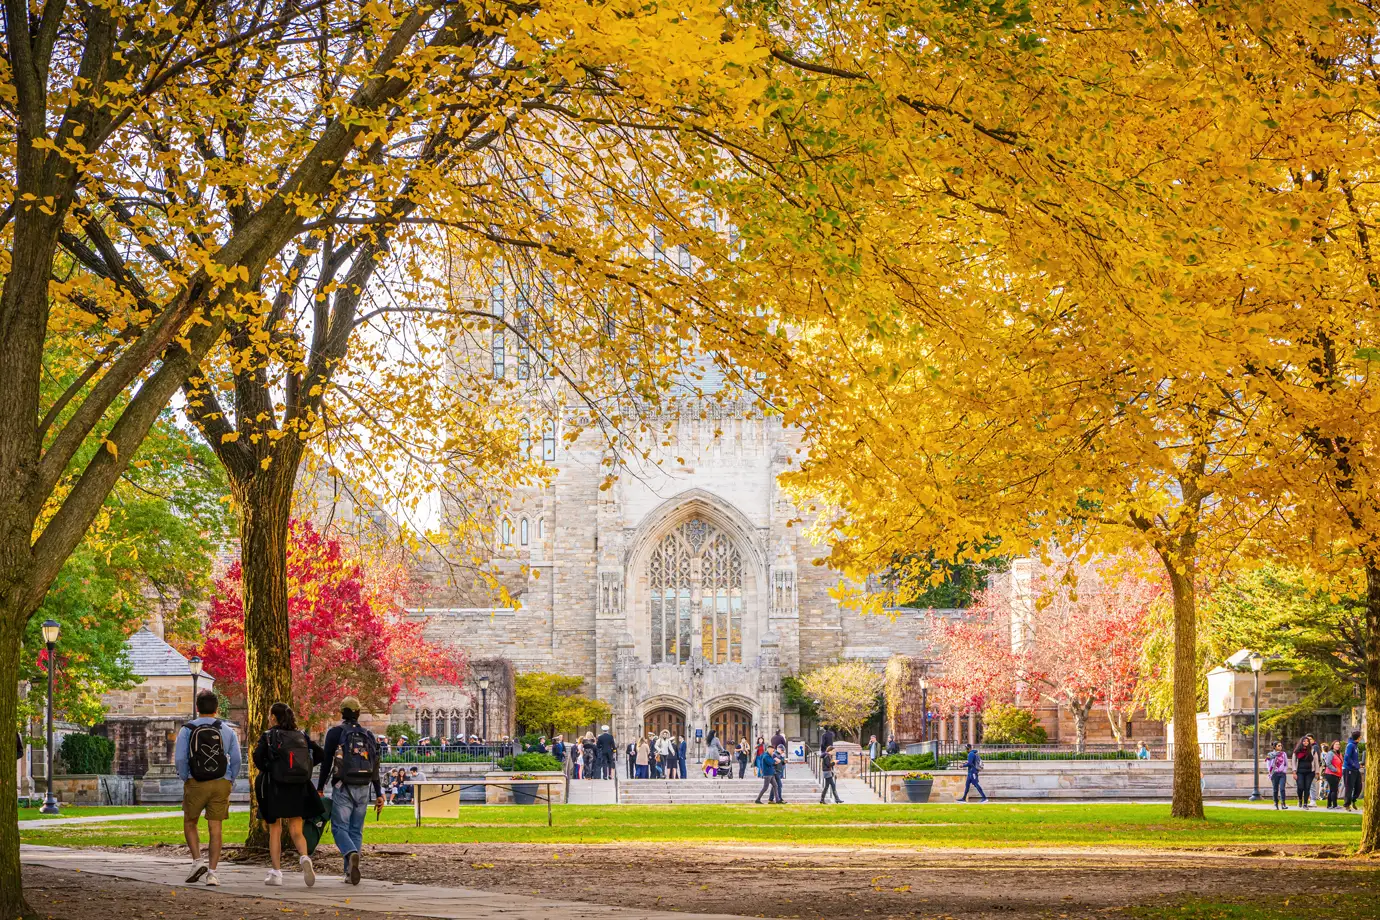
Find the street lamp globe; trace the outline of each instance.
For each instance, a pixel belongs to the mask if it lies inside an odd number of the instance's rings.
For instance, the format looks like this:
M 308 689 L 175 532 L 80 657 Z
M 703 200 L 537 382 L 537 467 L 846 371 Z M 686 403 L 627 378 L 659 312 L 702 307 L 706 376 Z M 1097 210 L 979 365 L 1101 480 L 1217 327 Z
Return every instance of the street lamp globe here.
M 928 687 L 928 679 L 922 676 L 919 680 L 919 688 L 923 691 L 927 691 Z
M 481 691 L 488 691 L 490 680 L 488 676 L 481 676 L 478 681 L 478 686 Z
M 44 642 L 49 645 L 53 645 L 58 641 L 61 627 L 57 620 L 49 619 L 42 624 L 41 631 Z
M 188 664 L 190 672 L 192 676 L 200 676 L 202 673 L 203 663 L 201 658 L 197 656 L 194 656 L 189 659 Z
M 1261 672 L 1265 661 L 1264 656 L 1256 652 L 1252 652 L 1249 657 L 1249 664 L 1253 672 Z

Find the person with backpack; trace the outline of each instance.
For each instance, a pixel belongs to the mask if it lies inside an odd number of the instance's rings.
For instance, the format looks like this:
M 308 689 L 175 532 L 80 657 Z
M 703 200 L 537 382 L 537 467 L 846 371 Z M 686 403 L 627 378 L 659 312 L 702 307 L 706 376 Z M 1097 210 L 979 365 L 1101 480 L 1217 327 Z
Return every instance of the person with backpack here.
M 303 827 L 303 819 L 314 819 L 323 815 L 324 807 L 312 784 L 314 767 L 325 762 L 324 750 L 298 728 L 293 710 L 283 702 L 276 702 L 269 708 L 273 725 L 262 734 L 251 757 L 258 772 L 255 791 L 260 816 L 267 824 L 271 865 L 265 884 L 269 886 L 283 886 L 283 878 L 281 870 L 282 832 L 284 825 L 299 855 L 299 863 L 307 888 L 315 884 L 315 873 Z
M 831 790 L 836 804 L 842 804 L 836 784 L 836 760 L 832 743 L 822 751 L 821 766 L 824 785 L 821 795 L 820 804 L 826 804 L 826 799 Z
M 318 791 L 323 792 L 328 781 L 332 783 L 331 820 L 333 837 L 344 860 L 346 881 L 353 885 L 359 885 L 363 829 L 369 806 L 382 804 L 377 741 L 371 732 L 359 725 L 360 703 L 356 697 L 348 696 L 341 701 L 342 722 L 330 729 L 325 738 L 325 762 L 318 785 Z
M 982 768 L 981 758 L 972 745 L 968 744 L 966 748 L 967 753 L 966 760 L 966 779 L 964 791 L 959 800 L 966 802 L 970 789 L 976 789 L 980 796 L 980 803 L 986 803 L 988 798 L 979 783 L 978 778 Z
M 1346 745 L 1343 757 L 1343 773 L 1345 785 L 1344 807 L 1348 812 L 1353 811 L 1360 796 L 1361 782 L 1361 765 L 1359 744 L 1361 735 L 1361 731 L 1353 731 Z
M 219 886 L 216 874 L 222 843 L 222 822 L 228 818 L 230 795 L 242 763 L 239 741 L 233 727 L 217 717 L 218 697 L 212 690 L 204 690 L 197 694 L 195 705 L 198 716 L 182 726 L 176 737 L 174 752 L 175 769 L 183 784 L 184 835 L 194 864 L 186 882 L 193 883 L 205 878 L 206 885 Z M 203 812 L 207 819 L 209 844 L 208 860 L 202 860 L 198 831 L 198 822 Z
M 762 804 L 762 795 L 767 794 L 769 804 L 777 803 L 777 788 L 775 782 L 775 763 L 771 751 L 764 749 L 757 759 L 756 765 L 759 774 L 763 780 L 763 785 L 755 800 L 756 804 Z

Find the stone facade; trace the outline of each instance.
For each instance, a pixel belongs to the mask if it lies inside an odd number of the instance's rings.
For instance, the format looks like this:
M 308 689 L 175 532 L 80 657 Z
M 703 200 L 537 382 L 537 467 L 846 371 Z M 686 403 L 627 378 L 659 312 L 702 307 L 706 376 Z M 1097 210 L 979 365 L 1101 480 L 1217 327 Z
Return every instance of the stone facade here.
M 194 711 L 194 697 L 190 677 L 149 676 L 143 678 L 141 683 L 128 690 L 113 690 L 103 695 L 102 702 L 109 712 L 123 716 L 141 716 L 151 718 L 192 718 Z M 212 682 L 203 678 L 199 683 L 198 690 L 213 688 Z
M 493 560 L 519 607 L 508 609 L 440 582 L 418 617 L 426 617 L 429 639 L 459 644 L 475 656 L 508 658 L 518 672 L 549 671 L 585 677 L 585 692 L 612 705 L 615 736 L 626 739 L 649 725 L 737 734 L 769 735 L 781 728 L 798 730 L 799 722 L 782 708 L 781 678 L 849 657 L 883 664 L 893 654 L 925 655 L 929 650 L 929 614 L 921 610 L 868 618 L 840 607 L 830 593 L 838 578 L 821 564 L 827 551 L 805 535 L 801 514 L 777 483 L 800 452 L 798 432 L 745 405 L 688 403 L 669 417 L 641 419 L 648 426 L 634 459 L 612 467 L 604 439 L 586 430 L 567 440 L 562 426 L 582 427 L 575 407 L 557 414 L 555 431 L 533 421 L 534 449 L 555 468 L 547 484 L 519 490 L 498 514 Z M 403 700 L 398 711 L 414 713 L 432 701 Z M 446 710 L 470 704 L 466 693 Z

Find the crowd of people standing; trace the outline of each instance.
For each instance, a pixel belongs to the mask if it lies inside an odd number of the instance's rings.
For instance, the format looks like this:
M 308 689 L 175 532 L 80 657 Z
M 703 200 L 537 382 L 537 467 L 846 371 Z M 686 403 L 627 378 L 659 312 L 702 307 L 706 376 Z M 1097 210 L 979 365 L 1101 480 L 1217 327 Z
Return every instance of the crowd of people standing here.
M 1309 733 L 1300 739 L 1291 753 L 1285 750 L 1284 742 L 1276 742 L 1266 758 L 1266 767 L 1271 780 L 1273 801 L 1276 809 L 1288 810 L 1287 780 L 1290 775 L 1294 776 L 1296 801 L 1299 808 L 1317 807 L 1320 798 L 1328 809 L 1342 808 L 1353 812 L 1360 797 L 1362 772 L 1359 731 L 1353 731 L 1345 745 L 1338 739 L 1328 745 Z

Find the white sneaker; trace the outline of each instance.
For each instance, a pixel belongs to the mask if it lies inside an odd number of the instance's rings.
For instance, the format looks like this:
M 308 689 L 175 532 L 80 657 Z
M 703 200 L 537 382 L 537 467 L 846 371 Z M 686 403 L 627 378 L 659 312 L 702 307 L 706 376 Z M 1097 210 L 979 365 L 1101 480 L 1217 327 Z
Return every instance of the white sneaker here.
M 219 886 L 220 884 L 217 876 L 214 870 L 209 870 L 209 868 L 205 876 L 205 884 L 208 886 Z
M 186 880 L 187 883 L 194 883 L 198 881 L 209 871 L 207 862 L 203 859 L 195 860 L 191 870 Z
M 281 887 L 283 884 L 283 877 L 280 870 L 270 869 L 265 881 L 265 886 Z
M 301 856 L 299 862 L 306 886 L 313 887 L 316 879 L 313 862 L 310 857 L 306 856 Z

